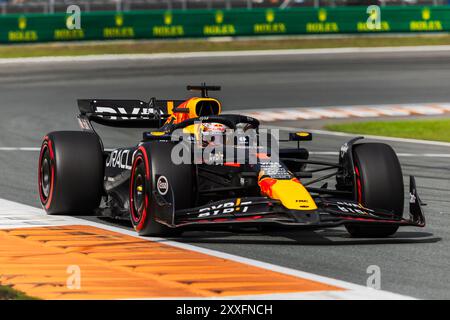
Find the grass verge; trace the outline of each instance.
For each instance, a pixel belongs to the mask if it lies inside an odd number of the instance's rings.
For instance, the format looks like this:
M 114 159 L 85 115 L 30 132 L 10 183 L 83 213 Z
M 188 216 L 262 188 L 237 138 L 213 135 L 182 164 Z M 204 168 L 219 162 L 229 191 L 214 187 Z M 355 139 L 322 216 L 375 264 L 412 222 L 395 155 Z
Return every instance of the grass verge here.
M 95 54 L 118 54 L 141 53 L 165 53 L 209 51 L 263 50 L 280 49 L 300 49 L 323 48 L 402 46 L 433 45 L 450 45 L 450 35 L 433 35 L 435 36 L 371 37 L 315 38 L 301 38 L 265 39 L 250 39 L 240 38 L 239 40 L 225 41 L 183 40 L 151 41 L 119 41 L 74 43 L 29 44 L 25 45 L 0 45 L 0 58 L 32 57 L 47 56 L 73 56 Z
M 34 300 L 35 298 L 28 296 L 25 294 L 16 290 L 9 286 L 4 286 L 0 285 L 0 300 Z
M 334 124 L 326 125 L 325 128 L 329 130 L 349 133 L 353 133 L 375 135 L 394 137 L 428 140 L 450 142 L 450 119 L 440 119 L 436 120 L 416 120 L 376 122 L 359 122 L 340 124 Z

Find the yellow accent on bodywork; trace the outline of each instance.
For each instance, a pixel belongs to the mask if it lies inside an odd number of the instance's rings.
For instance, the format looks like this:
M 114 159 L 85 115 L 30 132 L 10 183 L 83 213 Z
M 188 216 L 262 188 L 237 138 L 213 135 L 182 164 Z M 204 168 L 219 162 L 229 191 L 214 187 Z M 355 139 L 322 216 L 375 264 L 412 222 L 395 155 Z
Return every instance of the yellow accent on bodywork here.
M 183 129 L 183 133 L 190 134 L 195 134 L 195 135 L 199 134 L 199 130 L 200 132 L 203 126 L 198 124 L 193 124 L 188 126 L 184 128 Z
M 194 97 L 194 98 L 189 99 L 186 106 L 189 110 L 189 118 L 194 118 L 199 116 L 196 113 L 196 107 L 199 102 L 204 101 L 210 101 L 215 102 L 218 104 L 219 108 L 217 115 L 220 115 L 221 113 L 221 108 L 222 110 L 221 104 L 217 99 L 211 98 Z
M 202 140 L 202 132 L 204 127 L 203 124 L 194 124 L 183 128 L 183 133 L 186 134 L 194 135 L 196 141 L 200 143 Z
M 161 136 L 167 133 L 165 132 L 158 131 L 154 131 L 149 133 L 154 136 Z
M 271 193 L 273 199 L 280 200 L 284 207 L 288 209 L 297 210 L 316 210 L 317 206 L 312 198 L 310 194 L 303 185 L 295 181 L 291 180 L 279 180 L 271 187 L 272 195 Z
M 240 207 L 239 207 L 241 203 L 241 198 L 238 198 L 236 201 L 236 206 L 235 204 L 236 208 L 236 211 L 240 211 Z
M 174 114 L 173 113 L 174 102 L 172 101 L 167 101 L 167 113 L 170 115 Z
M 296 135 L 302 137 L 309 137 L 310 135 L 310 133 L 308 132 L 297 132 Z

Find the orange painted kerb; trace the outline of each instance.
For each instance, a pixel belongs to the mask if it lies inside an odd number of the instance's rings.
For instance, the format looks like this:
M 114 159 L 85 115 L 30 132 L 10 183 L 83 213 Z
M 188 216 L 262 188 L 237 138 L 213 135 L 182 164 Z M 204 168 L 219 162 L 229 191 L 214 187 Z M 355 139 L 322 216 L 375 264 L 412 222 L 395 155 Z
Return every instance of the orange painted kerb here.
M 46 227 L 0 230 L 0 284 L 9 285 L 32 296 L 45 299 L 117 299 L 140 298 L 193 298 L 282 293 L 344 290 L 344 289 L 318 282 L 300 278 L 217 257 L 164 244 L 164 239 L 160 242 L 145 240 L 95 227 L 73 225 L 75 226 Z M 66 284 L 73 285 L 71 274 L 67 273 L 69 266 L 78 266 L 80 270 L 80 289 L 70 288 Z

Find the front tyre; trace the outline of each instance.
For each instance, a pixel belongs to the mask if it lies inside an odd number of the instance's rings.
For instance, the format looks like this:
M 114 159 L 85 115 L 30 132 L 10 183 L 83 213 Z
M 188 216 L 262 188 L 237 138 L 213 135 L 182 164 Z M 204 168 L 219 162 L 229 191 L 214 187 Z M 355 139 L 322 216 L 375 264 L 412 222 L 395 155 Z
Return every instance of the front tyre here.
M 356 201 L 369 208 L 383 209 L 393 211 L 396 216 L 402 217 L 404 206 L 404 188 L 402 170 L 397 156 L 394 151 L 389 145 L 381 143 L 362 143 L 354 145 L 353 152 L 356 179 L 355 194 Z M 347 230 L 353 237 L 387 237 L 394 234 L 399 227 L 395 225 L 375 225 L 349 224 L 345 226 Z
M 141 146 L 135 154 L 131 171 L 129 196 L 130 198 L 130 219 L 135 230 L 142 236 L 175 236 L 180 234 L 180 231 L 165 225 L 158 216 L 164 209 L 158 201 L 157 189 L 158 177 L 164 176 L 167 183 L 167 195 L 174 194 L 174 198 L 170 199 L 167 204 L 172 208 L 185 208 L 189 207 L 191 198 L 189 190 L 191 190 L 191 171 L 182 165 L 177 166 L 172 163 L 170 158 L 171 144 L 154 142 Z
M 38 188 L 41 204 L 48 214 L 90 215 L 99 207 L 103 191 L 103 153 L 99 138 L 94 133 L 77 131 L 59 131 L 48 134 L 44 139 L 41 148 L 38 167 Z
M 140 235 L 163 235 L 167 233 L 169 228 L 156 221 L 154 210 L 155 206 L 151 205 L 152 197 L 151 191 L 152 189 L 152 178 L 146 150 L 142 148 L 137 153 L 134 159 L 131 172 L 130 185 L 130 216 L 133 227 Z

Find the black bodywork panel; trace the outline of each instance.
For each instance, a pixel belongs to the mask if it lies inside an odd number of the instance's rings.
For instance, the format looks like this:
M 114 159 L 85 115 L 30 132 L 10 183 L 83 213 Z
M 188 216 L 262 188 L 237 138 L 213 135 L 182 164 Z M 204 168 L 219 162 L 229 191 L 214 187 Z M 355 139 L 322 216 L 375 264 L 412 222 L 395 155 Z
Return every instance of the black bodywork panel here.
M 260 196 L 257 183 L 258 165 L 242 165 L 238 166 L 194 164 L 196 198 L 193 208 L 177 210 L 170 196 L 164 198 L 154 192 L 153 199 L 158 206 L 157 221 L 172 228 L 193 229 L 197 228 L 204 229 L 227 226 L 249 226 L 274 225 L 281 227 L 308 229 L 331 227 L 352 223 L 365 224 L 385 224 L 417 226 L 421 227 L 426 224 L 422 209 L 423 204 L 418 196 L 414 178 L 410 177 L 410 217 L 406 219 L 396 216 L 393 212 L 371 208 L 365 208 L 354 200 L 355 172 L 352 156 L 352 146 L 363 137 L 358 137 L 341 146 L 338 163 L 332 163 L 309 160 L 309 152 L 303 148 L 280 149 L 281 163 L 290 162 L 289 167 L 296 178 L 311 178 L 316 171 L 304 170 L 308 164 L 321 165 L 336 170 L 336 188 L 329 189 L 327 183 L 320 187 L 307 186 L 319 209 L 310 211 L 286 209 L 279 201 Z M 183 100 L 159 100 L 153 99 L 148 102 L 136 100 L 118 100 L 84 99 L 78 101 L 80 112 L 78 119 L 83 130 L 95 131 L 90 122 L 119 127 L 161 128 L 169 115 L 168 106 L 177 107 Z M 130 176 L 134 155 L 139 147 L 150 142 L 166 143 L 172 138 L 169 130 L 162 135 L 154 135 L 149 131 L 143 132 L 143 140 L 134 146 L 105 151 L 105 160 L 104 183 L 105 199 L 99 211 L 104 215 L 129 219 Z M 253 118 L 239 115 L 225 115 L 188 119 L 183 127 L 196 121 L 216 121 L 235 129 L 235 123 L 244 122 L 259 128 L 259 121 Z M 173 125 L 170 130 L 178 129 L 179 125 Z M 302 139 L 293 139 L 297 142 Z

